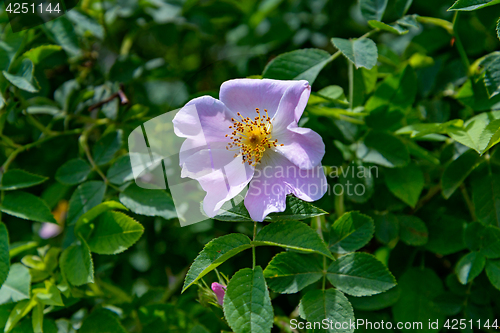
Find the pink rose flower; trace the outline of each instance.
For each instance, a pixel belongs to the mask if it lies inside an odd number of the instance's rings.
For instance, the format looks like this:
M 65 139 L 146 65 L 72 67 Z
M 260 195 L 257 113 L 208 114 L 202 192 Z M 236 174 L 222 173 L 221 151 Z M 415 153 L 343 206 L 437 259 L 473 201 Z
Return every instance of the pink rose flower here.
M 211 288 L 215 294 L 217 298 L 218 304 L 222 306 L 223 304 L 223 299 L 225 294 L 226 288 L 226 287 L 219 283 L 215 282 L 213 284 L 212 282 Z
M 314 201 L 319 199 L 325 194 L 327 187 L 326 178 L 320 163 L 326 150 L 321 137 L 311 129 L 298 127 L 298 122 L 306 106 L 311 89 L 307 81 L 285 81 L 265 79 L 235 79 L 223 83 L 220 90 L 220 100 L 207 96 L 196 98 L 187 103 L 177 114 L 173 120 L 174 130 L 177 136 L 186 138 L 180 150 L 179 158 L 182 169 L 181 176 L 196 179 L 207 193 L 203 202 L 203 209 L 208 216 L 214 217 L 223 204 L 233 198 L 248 186 L 244 204 L 253 220 L 262 222 L 269 213 L 285 211 L 286 205 L 286 196 L 290 193 L 305 201 Z

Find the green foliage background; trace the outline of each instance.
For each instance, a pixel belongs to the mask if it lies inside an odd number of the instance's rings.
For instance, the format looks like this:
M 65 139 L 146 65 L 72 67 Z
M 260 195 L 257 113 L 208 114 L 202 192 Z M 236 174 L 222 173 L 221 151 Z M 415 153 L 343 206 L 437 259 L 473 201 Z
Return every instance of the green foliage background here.
M 5 10 L 0 16 L 0 160 L 1 166 L 0 283 L 0 325 L 7 332 L 231 332 L 290 332 L 289 319 L 309 320 L 359 318 L 374 321 L 423 322 L 423 331 L 447 331 L 445 319 L 457 319 L 462 333 L 479 329 L 492 332 L 500 311 L 500 152 L 496 146 L 500 137 L 500 81 L 500 6 L 497 1 L 365 0 L 358 2 L 333 0 L 185 1 L 140 0 L 101 1 L 85 0 L 63 17 L 19 33 L 12 33 Z M 243 77 L 310 80 L 313 92 L 300 124 L 319 132 L 326 145 L 324 162 L 331 186 L 362 183 L 366 191 L 362 194 L 327 195 L 312 206 L 288 199 L 297 221 L 266 222 L 257 226 L 257 237 L 243 210 L 181 229 L 168 191 L 139 189 L 132 181 L 126 139 L 132 130 L 149 119 L 181 106 L 193 97 L 208 94 L 216 97 L 222 81 Z M 246 292 L 237 285 L 249 285 L 264 292 L 254 301 L 265 310 L 257 320 L 252 310 L 242 315 L 237 299 Z M 215 281 L 225 282 L 234 275 L 222 310 L 207 285 Z M 64 224 L 61 234 L 46 241 L 38 235 L 43 222 Z M 309 242 L 294 242 L 293 233 L 312 234 Z M 354 167 L 372 173 L 368 178 L 350 175 Z M 439 329 L 429 329 L 427 320 L 439 320 Z M 256 268 L 252 267 L 251 247 L 256 247 Z M 316 306 L 324 303 L 322 318 Z M 291 281 L 275 276 L 288 273 Z M 249 319 L 242 324 L 236 320 L 247 315 Z M 231 255 L 219 253 L 224 247 Z

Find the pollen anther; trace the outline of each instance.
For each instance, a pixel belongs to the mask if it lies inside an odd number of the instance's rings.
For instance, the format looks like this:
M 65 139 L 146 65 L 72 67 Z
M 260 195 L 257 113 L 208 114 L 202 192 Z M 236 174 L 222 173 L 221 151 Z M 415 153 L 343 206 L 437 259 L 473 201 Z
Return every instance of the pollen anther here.
M 278 140 L 272 140 L 272 129 L 271 118 L 269 117 L 267 109 L 264 109 L 265 114 L 261 115 L 260 109 L 256 108 L 257 116 L 252 119 L 249 117 L 244 118 L 238 111 L 237 115 L 242 119 L 238 120 L 231 118 L 233 125 L 229 127 L 234 130 L 231 134 L 230 139 L 233 141 L 229 143 L 226 148 L 231 149 L 229 148 L 240 150 L 240 154 L 236 154 L 235 157 L 241 155 L 243 162 L 253 166 L 257 165 L 261 160 L 266 149 L 271 149 L 278 146 Z

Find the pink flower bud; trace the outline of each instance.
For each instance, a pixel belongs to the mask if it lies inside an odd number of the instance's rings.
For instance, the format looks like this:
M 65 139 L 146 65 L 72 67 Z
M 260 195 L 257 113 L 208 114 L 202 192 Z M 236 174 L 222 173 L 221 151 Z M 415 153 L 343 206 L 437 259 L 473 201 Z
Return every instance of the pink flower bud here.
M 43 223 L 43 224 L 39 231 L 39 236 L 43 239 L 47 239 L 55 237 L 61 233 L 62 231 L 62 227 L 56 224 L 52 223 Z
M 222 306 L 223 304 L 223 299 L 225 294 L 226 288 L 226 287 L 219 283 L 215 282 L 213 284 L 212 282 L 211 288 L 217 297 L 218 303 L 218 304 Z

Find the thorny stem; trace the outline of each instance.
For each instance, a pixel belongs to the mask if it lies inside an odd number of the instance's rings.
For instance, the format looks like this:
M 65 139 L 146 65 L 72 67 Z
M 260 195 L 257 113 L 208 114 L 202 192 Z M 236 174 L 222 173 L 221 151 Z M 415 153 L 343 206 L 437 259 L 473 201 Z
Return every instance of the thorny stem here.
M 345 211 L 344 202 L 344 196 L 342 192 L 340 195 L 336 195 L 334 199 L 334 204 L 335 210 L 337 217 L 338 218 L 343 215 Z
M 415 214 L 420 208 L 429 201 L 437 194 L 438 194 L 441 189 L 441 188 L 440 184 L 437 184 L 429 189 L 425 196 L 422 197 L 418 202 L 415 207 L 412 211 L 411 214 Z
M 44 137 L 32 143 L 21 146 L 11 153 L 7 159 L 2 166 L 0 171 L 4 173 L 5 172 L 7 171 L 10 165 L 19 154 L 25 151 L 37 146 L 49 140 L 59 136 L 77 134 L 81 133 L 81 129 L 77 129 L 73 130 L 69 130 L 69 131 L 53 133 L 49 136 Z
M 27 113 L 26 114 L 27 118 L 29 122 L 39 130 L 45 135 L 49 136 L 53 134 L 54 133 L 47 128 L 34 117 L 31 114 Z
M 460 185 L 460 189 L 463 197 L 465 201 L 472 219 L 472 221 L 476 221 L 477 220 L 476 218 L 474 206 L 469 196 L 466 188 L 464 184 L 463 183 Z
M 85 153 L 87 158 L 93 169 L 94 170 L 98 173 L 105 183 L 107 185 L 120 192 L 121 192 L 121 190 L 115 186 L 111 184 L 107 178 L 97 165 L 94 160 L 90 152 L 89 146 L 87 141 L 89 132 L 95 127 L 91 126 L 80 136 L 79 141 Z
M 180 273 L 175 276 L 175 279 L 173 284 L 168 286 L 165 291 L 162 297 L 161 301 L 164 303 L 173 295 L 175 294 L 178 289 L 182 287 L 188 268 L 184 268 Z
M 120 98 L 120 103 L 121 105 L 125 105 L 129 103 L 129 101 L 123 90 L 123 85 L 120 85 L 120 89 L 115 93 L 106 99 L 99 102 L 89 107 L 88 110 L 89 112 L 104 105 L 108 103 L 116 98 Z
M 349 88 L 349 105 L 351 111 L 353 109 L 354 95 L 354 66 L 352 62 L 348 61 L 348 68 Z
M 458 18 L 460 12 L 456 10 L 453 20 L 452 25 L 453 23 L 453 36 L 455 39 L 455 43 L 461 59 L 463 64 L 466 68 L 467 77 L 468 75 L 469 77 L 470 67 L 470 62 L 468 58 L 460 38 L 456 30 Z

